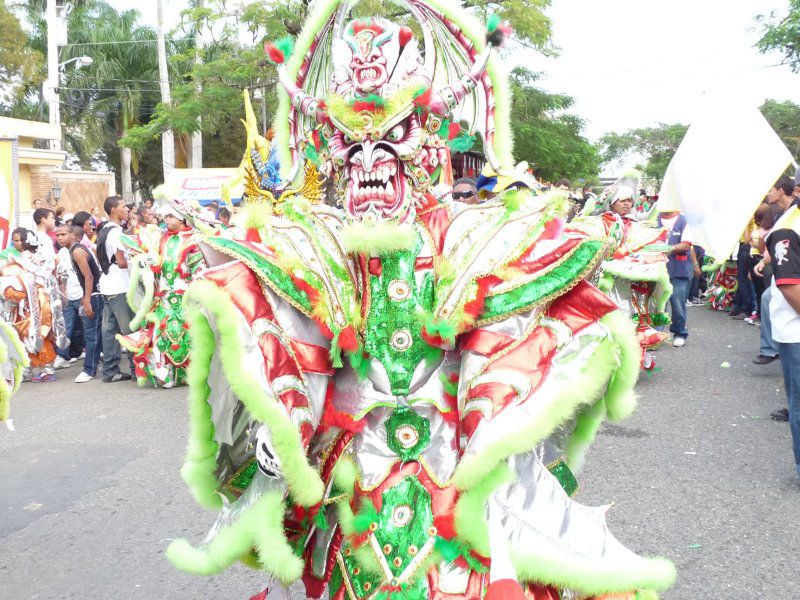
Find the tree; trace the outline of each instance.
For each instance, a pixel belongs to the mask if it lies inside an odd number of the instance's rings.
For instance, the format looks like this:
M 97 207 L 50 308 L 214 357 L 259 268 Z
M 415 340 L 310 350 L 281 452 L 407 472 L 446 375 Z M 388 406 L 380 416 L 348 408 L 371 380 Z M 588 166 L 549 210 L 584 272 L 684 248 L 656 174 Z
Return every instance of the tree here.
M 539 75 L 519 66 L 511 73 L 511 83 L 513 98 L 511 117 L 514 136 L 515 159 L 528 161 L 542 180 L 554 181 L 564 177 L 571 179 L 588 179 L 598 174 L 601 160 L 597 150 L 581 133 L 585 122 L 577 116 L 564 112 L 574 105 L 574 99 L 565 95 L 548 93 L 533 86 Z
M 638 155 L 644 158 L 645 164 L 640 167 L 646 176 L 660 181 L 663 177 L 670 162 L 687 131 L 688 127 L 682 124 L 668 124 L 662 123 L 655 127 L 632 129 L 622 133 L 606 133 L 599 142 L 602 148 L 602 159 L 605 163 L 620 160 L 631 155 Z
M 151 121 L 132 128 L 121 142 L 134 149 L 142 148 L 168 127 L 182 134 L 191 134 L 201 127 L 204 136 L 203 161 L 206 166 L 238 166 L 244 144 L 244 132 L 238 120 L 243 117 L 242 90 L 262 90 L 268 121 L 278 105 L 275 90 L 277 78 L 274 66 L 268 61 L 263 49 L 263 42 L 300 33 L 311 4 L 308 0 L 290 0 L 282 2 L 266 3 L 260 0 L 244 1 L 239 9 L 233 10 L 223 2 L 211 3 L 201 8 L 193 1 L 193 7 L 185 11 L 176 35 L 180 37 L 194 36 L 199 27 L 206 27 L 206 44 L 201 61 L 195 61 L 196 51 L 192 44 L 171 56 L 171 66 L 183 76 L 173 84 L 171 105 L 159 104 Z M 483 0 L 467 0 L 466 5 L 470 11 L 484 18 L 493 11 L 514 24 L 514 40 L 510 43 L 548 53 L 556 51 L 551 43 L 551 22 L 544 12 L 552 0 L 508 0 L 500 2 L 487 2 Z M 353 8 L 353 16 L 383 15 L 402 22 L 408 14 L 381 0 L 363 0 Z
M 757 48 L 763 53 L 777 52 L 783 55 L 782 63 L 789 65 L 794 72 L 800 72 L 800 0 L 789 0 L 788 12 L 780 17 L 775 10 L 768 15 L 758 15 L 755 20 L 762 26 L 762 36 L 756 44 Z
M 767 99 L 760 107 L 760 111 L 785 144 L 794 157 L 796 161 L 800 162 L 800 106 L 790 101 L 779 101 L 771 99 Z
M 17 116 L 19 101 L 29 87 L 40 85 L 44 79 L 44 57 L 42 53 L 28 46 L 28 37 L 15 14 L 9 10 L 4 0 L 0 0 L 0 114 L 8 116 Z
M 114 143 L 132 127 L 149 117 L 148 108 L 154 106 L 158 99 L 158 72 L 154 30 L 139 24 L 139 13 L 134 10 L 119 12 L 104 2 L 97 1 L 85 6 L 81 21 L 70 23 L 68 34 L 69 45 L 61 52 L 61 61 L 88 54 L 94 59 L 91 66 L 68 72 L 62 91 L 75 96 L 81 102 L 74 102 L 67 128 L 82 134 L 83 148 L 77 149 L 79 154 L 90 156 L 99 150 L 119 157 L 122 195 L 128 200 L 133 198 L 132 170 L 138 170 L 138 156 L 133 156 L 129 147 L 108 147 L 109 136 Z

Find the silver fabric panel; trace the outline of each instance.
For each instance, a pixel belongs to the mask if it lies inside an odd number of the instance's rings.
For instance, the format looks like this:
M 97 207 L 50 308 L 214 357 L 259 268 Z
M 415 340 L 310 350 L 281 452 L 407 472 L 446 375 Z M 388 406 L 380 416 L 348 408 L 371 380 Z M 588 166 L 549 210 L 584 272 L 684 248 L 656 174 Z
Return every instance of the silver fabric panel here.
M 381 407 L 375 409 L 366 416 L 367 426 L 355 436 L 351 447 L 354 458 L 359 468 L 362 486 L 368 490 L 377 487 L 385 478 L 393 464 L 401 460 L 388 446 L 386 429 L 384 424 L 394 411 L 394 407 Z M 446 483 L 452 475 L 457 463 L 456 428 L 442 418 L 438 409 L 434 406 L 413 404 L 412 410 L 430 421 L 430 442 L 420 456 L 420 460 L 424 462 L 434 479 L 439 483 Z M 399 401 L 398 405 L 406 404 Z
M 281 478 L 270 478 L 257 470 L 249 486 L 236 501 L 231 503 L 223 496 L 224 505 L 219 514 L 216 521 L 207 534 L 204 543 L 208 544 L 222 529 L 231 525 L 240 517 L 242 513 L 258 501 L 264 493 L 276 490 L 285 495 L 287 488 L 285 481 Z
M 478 426 L 465 451 L 465 455 L 483 453 L 485 449 L 500 443 L 506 437 L 524 429 L 532 423 L 542 419 L 553 404 L 559 402 L 563 392 L 574 385 L 577 373 L 581 373 L 589 365 L 602 341 L 610 336 L 608 329 L 600 323 L 594 323 L 581 331 L 554 356 L 551 367 L 539 388 L 527 399 L 521 398 L 493 417 L 490 422 L 482 421 Z M 598 399 L 586 397 L 585 402 L 589 405 Z
M 534 451 L 511 457 L 508 462 L 516 476 L 516 480 L 500 487 L 491 495 L 487 507 L 489 523 L 501 528 L 507 538 L 509 547 L 516 553 L 548 557 L 560 561 L 584 559 L 617 561 L 638 560 L 637 555 L 625 548 L 613 535 L 607 527 L 605 516 L 609 506 L 589 507 L 578 503 L 569 498 L 557 480 L 541 462 Z
M 269 287 L 261 286 L 274 312 L 276 320 L 288 337 L 302 342 L 320 346 L 326 348 L 330 348 L 330 340 L 324 337 L 315 323 L 276 294 Z

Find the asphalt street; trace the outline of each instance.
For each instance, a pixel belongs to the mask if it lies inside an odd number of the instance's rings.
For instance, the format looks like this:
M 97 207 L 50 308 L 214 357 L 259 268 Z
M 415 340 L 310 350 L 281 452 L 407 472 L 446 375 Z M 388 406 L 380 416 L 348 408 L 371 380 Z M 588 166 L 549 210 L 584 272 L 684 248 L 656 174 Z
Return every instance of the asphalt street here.
M 700 307 L 689 309 L 690 338 L 685 348 L 663 348 L 655 357 L 662 371 L 639 381 L 640 409 L 624 423 L 604 425 L 580 475 L 579 501 L 589 504 L 612 504 L 608 519 L 614 534 L 634 551 L 671 558 L 679 569 L 678 583 L 661 598 L 735 599 L 742 598 L 797 599 L 800 595 L 800 483 L 794 470 L 787 424 L 770 421 L 769 412 L 785 405 L 779 362 L 760 367 L 750 363 L 757 350 L 758 328 Z M 140 389 L 130 382 L 73 384 L 78 367 L 58 371 L 59 381 L 47 384 L 26 383 L 12 402 L 13 432 L 0 426 L 0 597 L 4 600 L 43 599 L 245 599 L 264 587 L 265 577 L 240 565 L 212 579 L 175 571 L 164 557 L 165 547 L 177 536 L 200 542 L 215 516 L 197 506 L 179 476 L 187 433 L 186 389 L 162 390 Z

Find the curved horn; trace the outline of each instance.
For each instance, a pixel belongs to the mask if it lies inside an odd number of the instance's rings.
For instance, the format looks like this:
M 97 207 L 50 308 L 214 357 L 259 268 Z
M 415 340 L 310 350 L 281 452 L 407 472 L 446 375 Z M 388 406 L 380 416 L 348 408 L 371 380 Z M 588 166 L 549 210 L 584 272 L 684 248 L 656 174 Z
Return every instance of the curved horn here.
M 285 67 L 283 65 L 277 70 L 280 83 L 286 91 L 291 103 L 294 107 L 305 115 L 315 120 L 321 124 L 327 122 L 327 114 L 325 105 L 323 101 L 306 93 L 298 87 L 288 74 Z
M 468 93 L 472 91 L 477 85 L 486 66 L 491 52 L 491 47 L 487 47 L 477 56 L 475 62 L 469 72 L 461 78 L 458 82 L 435 91 L 430 106 L 432 111 L 442 116 L 447 115 L 461 103 Z

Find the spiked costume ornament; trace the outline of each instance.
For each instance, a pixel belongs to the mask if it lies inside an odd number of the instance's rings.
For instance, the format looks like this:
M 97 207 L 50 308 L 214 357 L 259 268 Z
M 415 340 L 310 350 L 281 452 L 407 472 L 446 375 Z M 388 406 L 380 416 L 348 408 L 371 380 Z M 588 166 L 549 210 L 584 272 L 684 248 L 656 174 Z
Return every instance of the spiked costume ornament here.
M 478 134 L 497 174 L 513 173 L 506 83 L 491 45 L 500 42 L 505 28 L 492 18 L 488 31 L 454 4 L 440 0 L 397 2 L 419 25 L 421 41 L 407 28 L 376 17 L 346 22 L 350 4 L 319 1 L 292 49 L 286 42 L 267 47 L 284 85 L 276 136 L 284 186 L 300 186 L 303 162 L 316 163 L 332 184 L 341 209 L 293 197 L 248 223 L 245 241 L 212 236 L 200 244 L 208 265 L 183 296 L 191 336 L 191 436 L 183 476 L 200 504 L 221 512 L 204 543 L 198 548 L 181 539 L 169 546 L 168 557 L 181 569 L 211 576 L 238 560 L 268 573 L 264 598 L 285 597 L 287 586 L 298 586 L 309 599 L 386 600 L 395 593 L 411 600 L 447 597 L 475 600 L 502 595 L 542 599 L 600 597 L 610 593 L 644 597 L 670 585 L 675 570 L 667 560 L 640 557 L 623 547 L 607 529 L 604 508 L 586 507 L 572 500 L 577 484 L 574 473 L 603 418 L 622 419 L 634 409 L 632 389 L 638 374 L 639 349 L 630 320 L 602 293 L 586 281 L 609 251 L 606 239 L 563 226 L 551 204 L 525 190 L 508 190 L 492 202 L 464 208 L 454 216 L 429 193 L 455 139 Z

